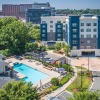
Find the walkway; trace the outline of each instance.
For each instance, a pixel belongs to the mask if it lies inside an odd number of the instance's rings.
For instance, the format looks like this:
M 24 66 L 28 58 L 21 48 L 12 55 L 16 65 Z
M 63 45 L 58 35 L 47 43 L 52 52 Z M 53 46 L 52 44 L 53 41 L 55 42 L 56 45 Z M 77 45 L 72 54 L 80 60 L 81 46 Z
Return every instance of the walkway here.
M 66 88 L 76 79 L 77 75 L 77 68 L 73 67 L 74 69 L 75 74 L 74 75 L 66 84 L 56 90 L 49 94 L 43 97 L 41 100 L 47 100 L 48 97 L 53 97 L 57 96 L 64 91 L 65 91 Z
M 90 91 L 95 91 L 100 90 L 100 71 L 96 72 L 93 72 L 94 77 L 93 78 L 93 82 L 90 88 Z

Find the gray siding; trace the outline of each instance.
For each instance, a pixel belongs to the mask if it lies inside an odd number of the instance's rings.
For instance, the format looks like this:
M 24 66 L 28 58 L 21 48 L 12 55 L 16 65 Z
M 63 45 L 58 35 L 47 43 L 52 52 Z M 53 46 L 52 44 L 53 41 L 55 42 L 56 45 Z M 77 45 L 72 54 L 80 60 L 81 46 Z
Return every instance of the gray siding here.
M 97 49 L 97 45 L 98 45 L 97 40 L 97 38 L 80 38 L 80 49 L 82 45 L 83 46 L 85 47 L 82 49 L 87 49 L 86 46 L 90 46 L 90 49 L 94 49 L 94 47 L 96 47 L 95 49 Z M 88 40 L 90 40 L 90 43 L 87 43 Z M 83 40 L 83 44 L 82 42 Z

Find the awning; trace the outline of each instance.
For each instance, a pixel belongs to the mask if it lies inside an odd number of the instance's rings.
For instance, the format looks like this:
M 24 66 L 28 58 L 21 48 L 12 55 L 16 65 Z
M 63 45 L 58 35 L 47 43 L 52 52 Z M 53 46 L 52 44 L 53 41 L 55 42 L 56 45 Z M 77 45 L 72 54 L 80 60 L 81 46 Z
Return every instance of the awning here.
M 65 69 L 63 68 L 58 68 L 58 72 L 65 71 Z

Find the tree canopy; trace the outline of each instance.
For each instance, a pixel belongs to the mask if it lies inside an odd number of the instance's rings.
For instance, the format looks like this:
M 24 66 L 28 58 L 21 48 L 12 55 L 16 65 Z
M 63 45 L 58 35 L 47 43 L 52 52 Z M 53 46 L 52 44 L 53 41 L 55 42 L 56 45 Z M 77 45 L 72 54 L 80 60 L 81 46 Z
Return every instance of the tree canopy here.
M 100 94 L 97 92 L 81 92 L 79 93 L 75 93 L 73 98 L 69 98 L 68 100 L 99 100 L 100 96 Z
M 9 52 L 9 55 L 11 51 L 11 54 L 22 54 L 26 52 L 24 51 L 31 51 L 35 49 L 36 49 L 36 45 L 31 42 L 31 40 L 39 40 L 40 38 L 40 30 L 39 26 L 34 26 L 30 23 L 25 24 L 16 18 L 7 17 L 3 18 L 0 18 L 0 50 L 6 51 L 3 53 L 6 54 L 6 52 Z M 29 50 L 28 48 L 29 46 Z
M 39 94 L 37 92 L 37 88 L 36 87 L 32 88 L 32 84 L 31 83 L 27 83 L 20 81 L 17 82 L 13 81 L 14 82 L 7 83 L 2 90 L 1 88 L 0 91 L 0 100 L 39 100 Z

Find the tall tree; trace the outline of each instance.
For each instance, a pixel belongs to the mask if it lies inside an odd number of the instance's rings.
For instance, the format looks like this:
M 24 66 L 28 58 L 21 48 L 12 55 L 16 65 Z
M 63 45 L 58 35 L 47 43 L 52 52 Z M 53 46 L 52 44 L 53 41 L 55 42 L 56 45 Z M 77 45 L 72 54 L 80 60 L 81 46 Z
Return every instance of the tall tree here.
M 12 81 L 14 82 L 7 83 L 2 90 L 1 88 L 0 91 L 0 100 L 39 100 L 39 94 L 37 92 L 37 88 L 35 87 L 36 88 L 32 88 L 32 84 L 31 83 L 27 83 L 27 85 L 25 82 L 19 81 L 18 82 Z
M 25 46 L 28 41 L 29 43 L 29 39 L 28 30 L 25 24 L 20 21 L 15 21 L 10 24 L 6 25 L 6 27 L 2 28 L 1 33 L 2 31 L 1 39 L 2 43 L 3 41 L 6 46 L 7 44 L 7 48 L 14 54 L 21 54 L 25 52 Z

